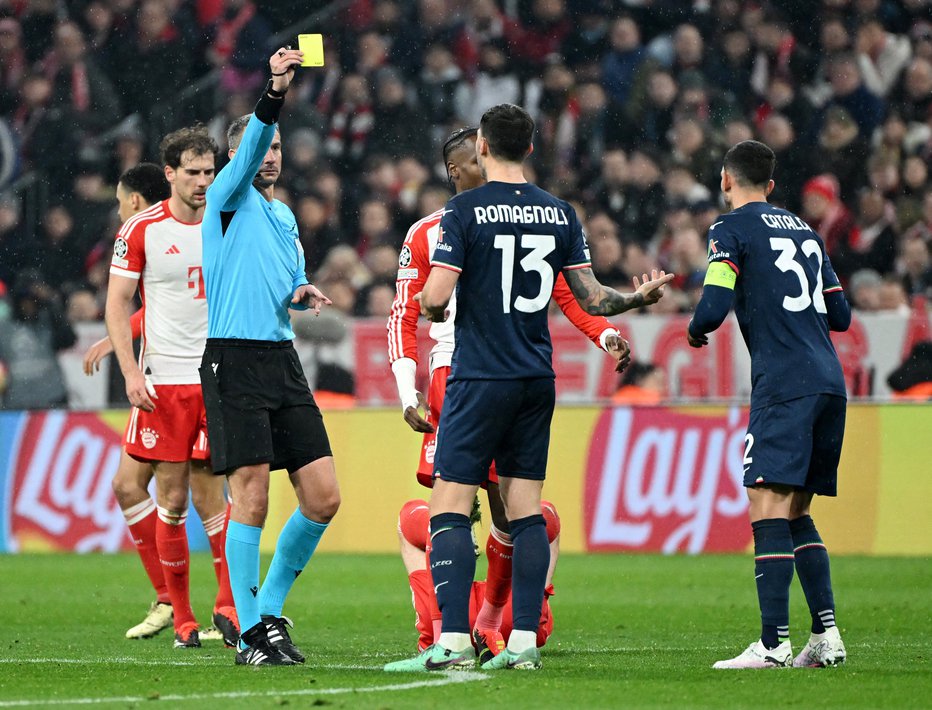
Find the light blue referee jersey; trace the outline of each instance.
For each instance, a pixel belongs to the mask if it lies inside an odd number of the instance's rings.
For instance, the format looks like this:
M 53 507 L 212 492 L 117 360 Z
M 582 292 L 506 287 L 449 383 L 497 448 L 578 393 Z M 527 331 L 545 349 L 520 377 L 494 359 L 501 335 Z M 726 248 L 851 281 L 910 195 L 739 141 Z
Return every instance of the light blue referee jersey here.
M 308 283 L 305 273 L 305 257 L 301 246 L 295 216 L 280 200 L 267 201 L 252 182 L 274 138 L 276 124 L 267 125 L 253 115 L 248 123 L 234 157 L 219 173 L 206 194 L 206 208 L 202 225 L 203 253 L 203 270 L 208 308 L 208 338 L 245 339 L 272 341 L 292 340 L 295 336 L 290 324 L 289 307 L 304 310 L 305 306 L 295 306 L 290 303 L 296 287 Z

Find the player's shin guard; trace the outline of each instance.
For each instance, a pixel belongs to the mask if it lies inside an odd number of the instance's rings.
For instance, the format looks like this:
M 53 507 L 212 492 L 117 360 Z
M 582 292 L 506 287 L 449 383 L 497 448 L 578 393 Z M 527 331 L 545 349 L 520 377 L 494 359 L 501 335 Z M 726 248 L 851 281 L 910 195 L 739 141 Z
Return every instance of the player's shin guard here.
M 512 580 L 512 564 L 513 548 L 510 535 L 499 531 L 493 524 L 486 546 L 488 565 L 484 600 L 475 622 L 476 628 L 487 630 L 499 630 L 502 622 L 502 612 L 511 592 Z
M 468 516 L 456 513 L 442 513 L 432 517 L 430 521 L 431 545 L 430 560 L 432 577 L 439 608 L 442 615 L 442 634 L 440 643 L 450 650 L 459 651 L 463 649 L 445 645 L 444 638 L 449 634 L 455 634 L 457 640 L 463 642 L 454 645 L 468 645 L 470 632 L 469 615 L 469 604 L 476 563 L 470 525 Z
M 249 630 L 261 623 L 257 597 L 258 593 L 260 568 L 259 545 L 262 528 L 248 525 L 231 520 L 228 525 L 226 539 L 226 555 L 229 577 L 240 627 L 244 631 Z
M 550 560 L 550 552 L 544 515 L 538 514 L 516 520 L 510 521 L 511 534 L 514 547 L 512 593 L 513 619 L 513 630 L 509 638 L 508 649 L 517 653 L 536 646 L 537 631 L 540 619 L 547 572 Z
M 159 507 L 156 525 L 156 541 L 163 572 L 174 614 L 174 625 L 176 632 L 181 632 L 185 626 L 195 622 L 195 618 L 191 607 L 189 593 L 189 553 L 185 522 L 187 517 L 187 512 L 175 512 Z
M 811 517 L 807 515 L 790 522 L 795 558 L 795 567 L 809 607 L 812 618 L 811 633 L 823 634 L 827 628 L 835 626 L 835 606 L 831 580 L 829 555 Z
M 283 528 L 278 539 L 274 556 L 261 588 L 258 599 L 261 616 L 281 617 L 284 602 L 297 577 L 301 574 L 314 552 L 328 525 L 310 520 L 301 513 L 300 509 L 296 509 Z
M 156 593 L 158 602 L 165 603 L 170 603 L 168 590 L 162 570 L 156 540 L 156 531 L 157 511 L 155 503 L 150 497 L 142 502 L 123 510 L 127 525 L 146 573 Z
M 762 626 L 761 641 L 768 650 L 772 650 L 789 638 L 789 592 L 793 576 L 794 564 L 793 543 L 789 521 L 785 519 L 766 519 L 752 523 L 755 547 L 755 577 L 761 613 Z

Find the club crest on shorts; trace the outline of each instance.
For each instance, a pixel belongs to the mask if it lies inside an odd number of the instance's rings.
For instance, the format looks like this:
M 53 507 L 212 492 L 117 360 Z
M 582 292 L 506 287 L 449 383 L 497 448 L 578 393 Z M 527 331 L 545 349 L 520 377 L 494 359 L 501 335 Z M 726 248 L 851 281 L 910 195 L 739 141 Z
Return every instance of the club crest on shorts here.
M 128 252 L 128 245 L 125 239 L 120 237 L 115 240 L 114 253 L 117 258 L 124 258 Z
M 433 464 L 434 462 L 436 448 L 436 444 L 433 440 L 429 443 L 424 446 L 425 455 L 424 453 L 426 463 Z
M 401 250 L 399 257 L 399 266 L 402 268 L 406 268 L 410 265 L 412 258 L 412 254 L 410 248 L 406 245 L 404 245 Z
M 144 427 L 140 433 L 140 438 L 141 442 L 145 448 L 150 449 L 154 448 L 160 435 L 156 431 L 148 427 Z

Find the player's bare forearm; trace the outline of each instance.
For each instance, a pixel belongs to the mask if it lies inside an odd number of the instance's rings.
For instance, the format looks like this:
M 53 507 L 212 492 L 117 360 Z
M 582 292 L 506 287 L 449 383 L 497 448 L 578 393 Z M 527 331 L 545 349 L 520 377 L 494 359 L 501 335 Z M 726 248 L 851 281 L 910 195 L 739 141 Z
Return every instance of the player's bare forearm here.
M 624 294 L 603 285 L 597 280 L 590 268 L 567 270 L 565 274 L 570 288 L 584 310 L 592 315 L 611 316 L 654 303 L 662 297 L 664 285 L 672 279 L 674 275 L 654 272 L 650 280 L 645 273 L 643 283 L 634 278 L 636 290 L 631 294 Z
M 132 342 L 132 329 L 130 319 L 130 312 L 132 300 L 135 290 L 135 282 L 124 278 L 111 275 L 105 309 L 105 321 L 111 346 L 124 376 L 139 369 L 133 353 Z M 129 281 L 133 285 L 119 283 L 117 281 Z
M 414 297 L 420 302 L 421 313 L 432 322 L 443 322 L 446 318 L 447 307 L 454 291 L 460 273 L 443 267 L 432 268 L 422 291 Z

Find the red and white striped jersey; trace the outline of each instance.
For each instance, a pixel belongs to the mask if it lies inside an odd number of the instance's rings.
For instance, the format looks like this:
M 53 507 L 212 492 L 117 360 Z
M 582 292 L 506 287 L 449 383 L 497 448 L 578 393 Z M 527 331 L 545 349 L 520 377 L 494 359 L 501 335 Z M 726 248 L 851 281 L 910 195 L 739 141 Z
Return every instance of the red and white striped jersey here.
M 442 208 L 415 223 L 408 231 L 399 258 L 399 268 L 396 283 L 396 293 L 388 323 L 389 361 L 393 363 L 400 358 L 409 358 L 417 363 L 417 345 L 416 340 L 419 306 L 413 297 L 422 291 L 431 267 L 430 262 L 438 241 L 441 217 L 445 213 Z M 552 297 L 570 321 L 598 347 L 602 346 L 600 337 L 606 330 L 617 333 L 617 329 L 606 318 L 589 315 L 580 307 L 561 272 L 555 280 Z M 454 332 L 455 292 L 448 306 L 449 316 L 444 323 L 431 323 L 429 335 L 435 344 L 430 353 L 429 371 L 442 366 L 450 366 L 455 343 Z
M 417 361 L 417 346 L 416 339 L 419 310 L 419 303 L 413 299 L 423 288 L 430 270 L 430 260 L 435 250 L 439 234 L 439 225 L 443 212 L 443 208 L 416 222 L 408 231 L 399 256 L 399 267 L 396 283 L 396 293 L 388 323 L 389 361 L 393 362 L 398 359 L 404 357 Z M 454 334 L 455 292 L 448 305 L 449 317 L 445 322 L 430 324 L 429 336 L 435 343 L 430 353 L 430 371 L 443 366 L 450 366 L 455 343 Z
M 172 215 L 167 199 L 135 215 L 123 224 L 116 238 L 110 273 L 138 280 L 144 311 L 142 324 L 140 366 L 154 384 L 200 384 L 198 369 L 204 349 L 207 332 L 207 305 L 202 272 L 201 223 L 183 223 Z

